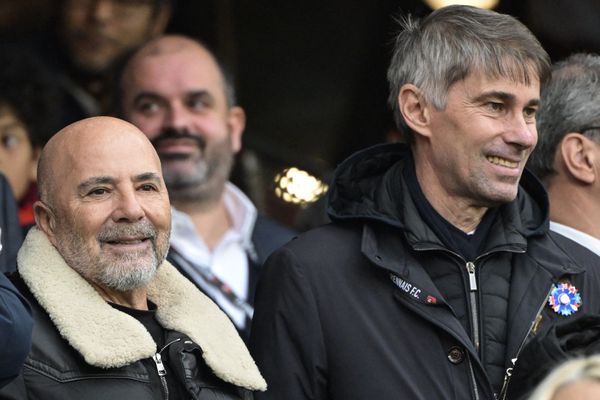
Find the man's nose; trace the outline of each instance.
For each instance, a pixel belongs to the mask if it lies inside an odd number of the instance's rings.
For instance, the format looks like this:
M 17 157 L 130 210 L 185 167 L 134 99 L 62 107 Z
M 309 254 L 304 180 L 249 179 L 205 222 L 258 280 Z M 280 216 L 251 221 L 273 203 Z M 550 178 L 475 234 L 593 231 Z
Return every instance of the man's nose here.
M 140 202 L 136 191 L 132 189 L 125 192 L 121 192 L 116 199 L 117 203 L 113 212 L 113 219 L 115 222 L 122 221 L 137 221 L 141 219 L 146 215 Z
M 191 112 L 187 108 L 181 104 L 176 103 L 171 105 L 167 114 L 166 119 L 166 124 L 165 128 L 170 129 L 181 132 L 191 132 L 192 118 Z
M 537 143 L 537 131 L 535 123 L 535 120 L 530 121 L 520 113 L 511 118 L 508 138 L 508 142 L 516 144 L 524 149 L 533 148 Z

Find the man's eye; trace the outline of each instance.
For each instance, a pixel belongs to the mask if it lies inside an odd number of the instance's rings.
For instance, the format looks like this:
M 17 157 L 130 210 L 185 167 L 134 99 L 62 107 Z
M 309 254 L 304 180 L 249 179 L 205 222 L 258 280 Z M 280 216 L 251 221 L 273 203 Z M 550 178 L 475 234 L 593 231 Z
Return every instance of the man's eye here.
M 147 101 L 146 102 L 142 102 L 137 105 L 137 110 L 145 114 L 153 114 L 157 112 L 160 108 L 160 106 L 157 102 Z
M 157 189 L 155 185 L 149 184 L 145 184 L 140 186 L 140 190 L 145 191 L 157 191 Z
M 495 102 L 490 102 L 486 104 L 488 105 L 487 106 L 491 111 L 496 112 L 500 112 L 504 110 L 504 105 L 503 103 Z
M 92 190 L 87 194 L 90 196 L 102 196 L 108 193 L 108 190 L 104 188 L 97 188 Z
M 19 144 L 19 140 L 17 136 L 10 133 L 4 133 L 0 138 L 1 145 L 6 149 L 11 150 L 15 148 Z
M 526 108 L 523 112 L 524 117 L 527 119 L 533 119 L 536 117 L 537 109 L 535 108 Z
M 197 98 L 193 98 L 193 99 L 188 100 L 187 105 L 188 108 L 195 111 L 200 111 L 206 108 L 207 106 L 206 102 L 201 99 Z

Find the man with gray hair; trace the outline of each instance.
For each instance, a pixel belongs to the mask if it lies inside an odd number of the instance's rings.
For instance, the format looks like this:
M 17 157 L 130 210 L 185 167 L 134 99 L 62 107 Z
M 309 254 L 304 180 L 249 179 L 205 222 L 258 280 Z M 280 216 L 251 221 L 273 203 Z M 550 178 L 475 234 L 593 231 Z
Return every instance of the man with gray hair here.
M 562 234 L 585 246 L 600 256 L 600 207 L 598 201 L 600 194 L 600 56 L 588 54 L 576 54 L 554 65 L 551 78 L 541 90 L 542 106 L 538 112 L 537 126 L 540 133 L 538 145 L 528 162 L 528 167 L 545 183 L 550 200 L 550 229 Z
M 572 242 L 548 231 L 547 200 L 543 187 L 523 168 L 538 139 L 535 122 L 541 84 L 549 76 L 549 58 L 533 35 L 513 17 L 466 6 L 453 6 L 439 9 L 422 20 L 405 19 L 389 69 L 390 99 L 399 127 L 407 136 L 408 145 L 381 145 L 353 155 L 339 166 L 331 187 L 328 211 L 333 223 L 306 233 L 274 253 L 268 260 L 258 289 L 251 338 L 251 349 L 270 386 L 258 399 L 314 400 L 361 399 L 505 399 L 514 362 L 531 336 L 557 319 L 569 319 L 579 311 L 598 312 L 600 278 L 596 272 L 583 273 L 586 262 Z

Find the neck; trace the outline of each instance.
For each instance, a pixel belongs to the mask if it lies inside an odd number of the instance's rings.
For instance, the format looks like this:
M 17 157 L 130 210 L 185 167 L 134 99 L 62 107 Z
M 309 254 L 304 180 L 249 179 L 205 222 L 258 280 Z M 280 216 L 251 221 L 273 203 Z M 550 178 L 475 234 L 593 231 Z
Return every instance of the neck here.
M 593 186 L 585 186 L 567 185 L 560 182 L 549 185 L 548 192 L 550 200 L 550 216 L 551 220 L 573 228 L 585 233 L 600 240 L 600 209 L 597 203 L 599 193 L 592 193 Z
M 181 203 L 173 202 L 173 206 L 178 210 L 188 215 L 191 219 L 194 225 L 196 231 L 211 250 L 218 244 L 224 235 L 232 226 L 231 218 L 225 206 L 223 195 L 218 201 L 209 205 L 204 203 L 200 204 L 196 203 Z
M 418 182 L 426 198 L 434 209 L 445 219 L 457 228 L 467 233 L 475 230 L 481 221 L 488 208 L 474 205 L 469 199 L 460 196 L 448 190 L 440 178 L 435 172 L 435 167 L 428 162 L 426 157 L 418 157 L 415 152 L 414 155 L 416 174 Z
M 125 292 L 121 292 L 105 287 L 99 285 L 93 282 L 89 282 L 105 301 L 120 305 L 126 307 L 139 310 L 148 310 L 147 297 L 147 293 L 145 288 L 140 288 Z

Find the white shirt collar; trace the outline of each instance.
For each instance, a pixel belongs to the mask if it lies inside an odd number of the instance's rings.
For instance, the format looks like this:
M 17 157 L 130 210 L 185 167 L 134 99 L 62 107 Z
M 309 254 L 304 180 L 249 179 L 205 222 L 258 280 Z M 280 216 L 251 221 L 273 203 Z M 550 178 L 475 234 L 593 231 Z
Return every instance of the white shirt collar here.
M 224 237 L 232 234 L 238 237 L 243 248 L 247 250 L 252 250 L 252 235 L 257 216 L 257 210 L 248 197 L 238 188 L 230 182 L 226 182 L 223 194 L 223 198 L 226 209 L 232 221 L 232 226 L 228 232 Z M 187 214 L 172 208 L 172 225 L 171 244 L 178 242 L 181 238 L 189 237 L 190 233 L 204 244 L 204 240 L 197 235 L 191 219 Z
M 556 222 L 550 221 L 550 229 L 574 241 L 587 248 L 591 251 L 595 253 L 600 256 L 600 240 L 590 235 L 576 229 Z
M 239 234 L 242 239 L 243 246 L 249 249 L 252 245 L 252 234 L 257 216 L 257 212 L 256 208 L 248 197 L 238 188 L 230 182 L 226 182 L 225 189 L 223 195 L 225 207 L 229 214 L 233 225 L 231 229 Z

